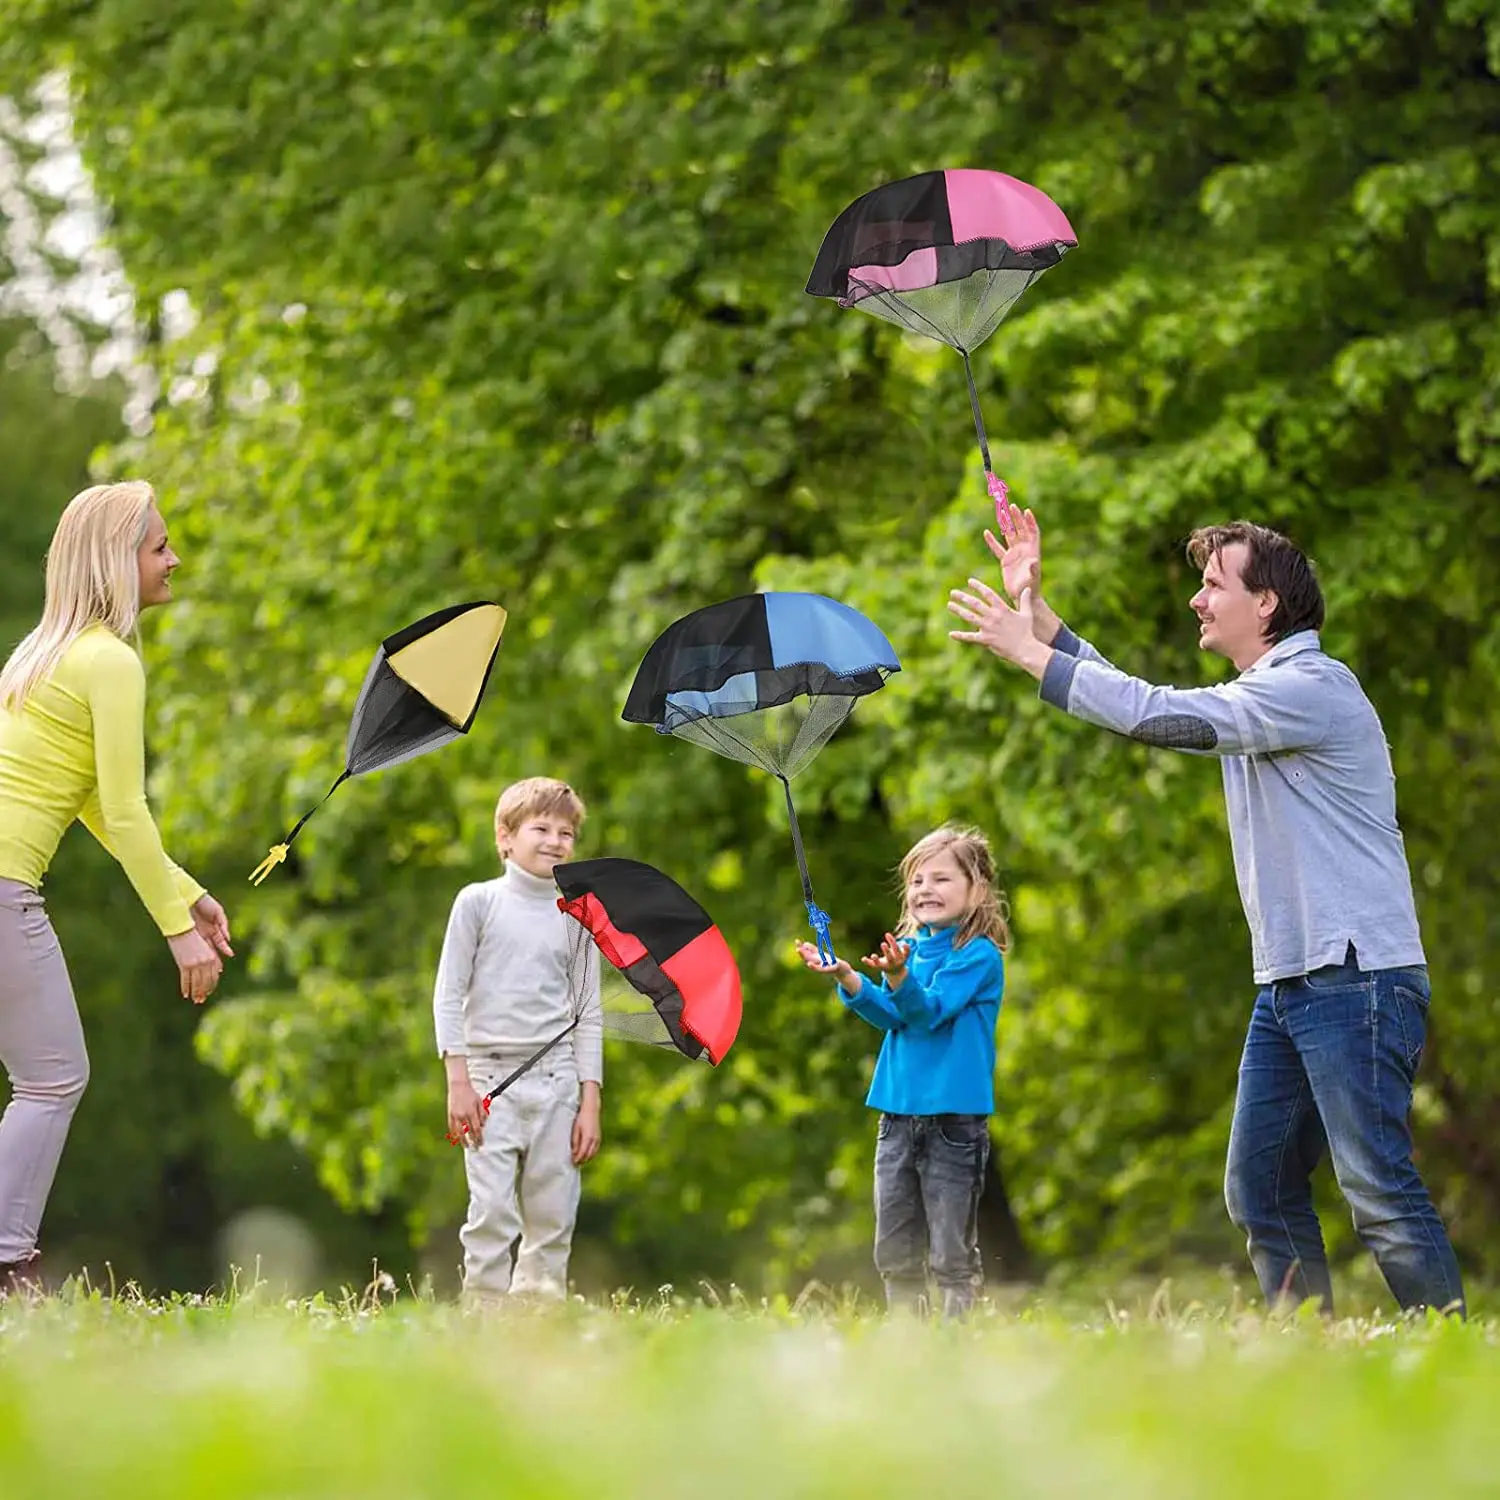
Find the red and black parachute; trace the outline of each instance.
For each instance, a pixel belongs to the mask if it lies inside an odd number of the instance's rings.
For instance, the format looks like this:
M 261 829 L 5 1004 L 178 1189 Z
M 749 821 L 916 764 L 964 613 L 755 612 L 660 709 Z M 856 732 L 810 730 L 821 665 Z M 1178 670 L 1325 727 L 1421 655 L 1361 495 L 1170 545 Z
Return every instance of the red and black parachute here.
M 610 857 L 557 865 L 552 875 L 561 892 L 558 907 L 577 924 L 569 966 L 570 974 L 584 970 L 576 961 L 590 942 L 650 1006 L 634 1009 L 608 1004 L 601 1006 L 603 1032 L 618 1038 L 673 1049 L 689 1059 L 721 1063 L 738 1035 L 742 1008 L 740 975 L 731 949 L 706 911 L 678 884 L 655 867 L 630 859 Z M 490 1091 L 482 1100 L 483 1110 L 575 1029 L 584 1016 L 581 994 L 573 994 L 574 1020 Z M 458 1144 L 460 1136 L 449 1134 L 449 1143 Z
M 563 895 L 558 907 L 588 930 L 603 955 L 637 991 L 651 1001 L 654 1020 L 641 1027 L 613 1025 L 609 1011 L 605 1012 L 605 1031 L 675 1048 L 686 1057 L 720 1063 L 735 1039 L 741 1019 L 740 975 L 728 944 L 707 913 L 678 883 L 648 864 L 626 858 L 601 858 L 559 865 L 553 876 Z

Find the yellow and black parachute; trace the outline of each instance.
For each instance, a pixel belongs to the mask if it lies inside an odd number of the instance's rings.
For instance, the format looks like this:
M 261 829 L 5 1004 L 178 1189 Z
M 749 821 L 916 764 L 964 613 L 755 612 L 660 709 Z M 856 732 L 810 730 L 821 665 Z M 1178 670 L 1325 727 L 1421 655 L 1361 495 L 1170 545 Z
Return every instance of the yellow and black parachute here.
M 318 805 L 302 816 L 282 843 L 275 845 L 250 877 L 257 885 L 286 857 L 291 844 L 312 815 L 347 778 L 399 764 L 436 748 L 468 731 L 474 721 L 499 649 L 508 612 L 497 603 L 482 600 L 443 608 L 384 639 L 370 665 L 353 712 L 347 739 L 345 768 Z

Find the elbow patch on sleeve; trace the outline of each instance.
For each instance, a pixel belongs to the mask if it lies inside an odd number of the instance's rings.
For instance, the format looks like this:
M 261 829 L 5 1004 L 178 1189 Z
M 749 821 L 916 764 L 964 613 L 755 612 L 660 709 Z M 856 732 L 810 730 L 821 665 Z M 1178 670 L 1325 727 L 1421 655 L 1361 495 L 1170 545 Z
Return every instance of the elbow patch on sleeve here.
M 1218 733 L 1208 720 L 1192 715 L 1161 715 L 1143 720 L 1131 731 L 1130 738 L 1159 748 L 1206 751 L 1213 750 L 1218 744 Z

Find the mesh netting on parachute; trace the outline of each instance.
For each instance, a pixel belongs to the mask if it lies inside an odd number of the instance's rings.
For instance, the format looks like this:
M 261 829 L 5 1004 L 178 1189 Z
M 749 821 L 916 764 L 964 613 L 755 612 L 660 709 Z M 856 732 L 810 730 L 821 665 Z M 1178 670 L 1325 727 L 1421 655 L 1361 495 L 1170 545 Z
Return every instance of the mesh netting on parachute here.
M 569 983 L 570 1001 L 576 1025 L 591 1015 L 599 1021 L 605 1036 L 673 1051 L 679 1050 L 661 1015 L 652 1000 L 636 991 L 620 972 L 601 960 L 598 947 L 592 935 L 578 922 L 569 920 Z M 599 974 L 597 995 L 591 1005 L 588 999 L 590 968 Z

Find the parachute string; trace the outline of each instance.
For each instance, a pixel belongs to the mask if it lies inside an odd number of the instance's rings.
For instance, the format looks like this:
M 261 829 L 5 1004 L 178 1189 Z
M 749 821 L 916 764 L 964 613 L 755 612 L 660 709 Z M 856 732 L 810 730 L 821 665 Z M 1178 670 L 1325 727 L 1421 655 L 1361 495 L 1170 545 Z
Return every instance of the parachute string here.
M 821 695 L 811 698 L 806 708 L 794 703 L 735 717 L 754 721 L 759 732 L 757 739 L 746 738 L 728 726 L 730 721 L 707 715 L 684 721 L 669 731 L 673 736 L 712 749 L 725 756 L 762 769 L 783 782 L 790 826 L 809 921 L 817 938 L 819 953 L 831 963 L 835 956 L 830 933 L 830 918 L 816 903 L 789 781 L 847 719 L 858 699 Z
M 569 1035 L 578 1025 L 583 1016 L 578 1015 L 565 1029 L 556 1035 L 479 1100 L 483 1115 L 488 1116 L 494 1101 L 504 1093 L 549 1052 Z M 461 1134 L 448 1133 L 447 1138 L 450 1144 L 460 1144 Z M 469 1128 L 466 1123 L 462 1128 L 464 1134 Z
M 818 907 L 815 900 L 789 781 L 786 776 L 778 776 L 783 784 L 794 849 L 798 864 L 809 922 L 815 934 L 820 957 L 830 964 L 835 961 L 828 914 Z
M 801 878 L 804 900 L 809 903 L 813 902 L 813 891 L 788 777 L 781 776 L 785 797 L 795 854 Z
M 760 746 L 735 732 L 724 719 L 711 716 L 700 716 L 688 721 L 669 731 L 677 737 L 703 744 L 730 759 L 754 765 L 772 774 L 778 774 L 773 758 Z
M 863 282 L 851 276 L 848 281 L 851 288 L 857 287 L 868 294 L 852 305 L 862 311 L 875 312 L 865 304 L 872 301 L 884 308 L 887 319 L 917 334 L 933 338 L 944 343 L 951 343 L 951 338 L 938 323 L 927 317 L 920 308 L 888 289 Z
M 987 475 L 993 472 L 990 454 L 977 391 L 968 349 L 961 350 L 971 406 L 985 471 Z
M 487 1111 L 490 1104 L 564 1039 L 578 1026 L 583 1017 L 579 1013 L 570 1024 L 545 1044 L 484 1097 L 482 1103 Z
M 335 780 L 324 797 L 314 808 L 303 814 L 284 841 L 289 847 L 303 827 L 313 815 L 333 794 L 344 781 L 348 779 L 351 774 L 347 768 Z
M 272 847 L 267 856 L 250 876 L 251 883 L 258 884 L 262 883 L 271 870 L 284 861 L 294 840 L 309 820 L 352 773 L 346 766 L 320 801 L 312 808 L 305 812 L 282 842 Z
M 1008 268 L 978 272 L 963 280 L 897 292 L 850 277 L 849 287 L 865 295 L 841 304 L 900 327 L 911 334 L 932 339 L 955 349 L 974 349 L 986 341 L 1042 272 Z
M 774 776 L 796 776 L 854 711 L 858 698 L 826 693 L 765 709 L 752 709 L 730 716 L 707 714 L 682 715 L 672 727 L 661 731 L 683 740 L 705 746 L 730 759 L 752 765 Z
M 857 292 L 865 294 L 842 303 L 898 326 L 910 334 L 931 338 L 957 350 L 962 356 L 971 409 L 990 495 L 1000 501 L 1003 484 L 995 474 L 971 360 L 971 352 L 985 342 L 1046 267 L 1027 270 L 1006 267 L 982 269 L 958 281 L 898 291 L 849 277 L 850 298 Z

